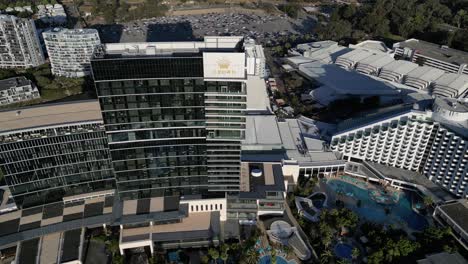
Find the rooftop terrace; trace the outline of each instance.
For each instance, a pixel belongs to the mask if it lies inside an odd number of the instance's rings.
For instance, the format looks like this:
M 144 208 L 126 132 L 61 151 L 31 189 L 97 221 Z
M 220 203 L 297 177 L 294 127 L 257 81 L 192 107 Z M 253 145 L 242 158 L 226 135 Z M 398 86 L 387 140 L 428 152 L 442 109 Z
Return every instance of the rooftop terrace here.
M 19 77 L 7 78 L 9 79 L 0 80 L 0 90 L 4 90 L 9 89 L 15 87 L 19 87 L 29 85 L 31 84 L 31 81 L 26 78 L 27 77 L 21 76 L 17 76 Z
M 189 54 L 192 53 L 198 53 L 203 50 L 218 49 L 230 50 L 237 49 L 244 38 L 240 36 L 231 36 L 225 37 L 205 37 L 203 41 L 172 42 L 144 42 L 122 43 L 117 43 L 103 44 L 98 47 L 94 55 L 95 59 L 101 59 L 109 57 L 124 56 L 152 56 L 162 54 L 160 55 L 175 53 L 181 54 L 185 53 Z
M 99 104 L 97 100 L 90 100 L 88 101 L 80 101 L 68 103 L 49 104 L 29 107 L 12 110 L 0 111 L 0 133 L 8 132 L 12 131 L 43 127 L 48 127 L 58 125 L 78 123 L 95 121 L 102 122 L 102 117 Z
M 442 211 L 446 214 L 457 224 L 466 232 L 468 231 L 468 201 L 465 199 L 461 199 L 456 202 L 443 205 L 439 207 L 441 211 Z

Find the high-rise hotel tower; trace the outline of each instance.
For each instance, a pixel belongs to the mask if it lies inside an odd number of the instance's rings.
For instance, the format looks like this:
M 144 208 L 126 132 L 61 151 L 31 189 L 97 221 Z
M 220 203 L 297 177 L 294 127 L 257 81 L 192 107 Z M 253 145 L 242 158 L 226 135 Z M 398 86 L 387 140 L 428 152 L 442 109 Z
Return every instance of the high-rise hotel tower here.
M 240 156 L 241 142 L 245 136 L 245 116 L 248 110 L 262 111 L 267 109 L 255 109 L 255 102 L 265 98 L 255 98 L 255 89 L 264 89 L 263 77 L 265 62 L 262 48 L 251 41 L 238 37 L 206 37 L 204 41 L 190 42 L 127 43 L 99 45 L 91 62 L 96 87 L 107 133 L 120 196 L 124 199 L 134 199 L 175 195 L 212 195 L 239 192 Z

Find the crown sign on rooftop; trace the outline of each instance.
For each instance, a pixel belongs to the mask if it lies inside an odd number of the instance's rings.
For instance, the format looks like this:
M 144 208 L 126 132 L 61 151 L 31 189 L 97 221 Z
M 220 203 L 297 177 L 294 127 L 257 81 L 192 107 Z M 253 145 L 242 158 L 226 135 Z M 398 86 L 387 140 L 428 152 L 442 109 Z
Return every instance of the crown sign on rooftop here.
M 219 59 L 217 62 L 219 68 L 222 69 L 228 69 L 230 65 L 231 62 L 227 59 L 225 58 L 221 58 L 223 59 Z

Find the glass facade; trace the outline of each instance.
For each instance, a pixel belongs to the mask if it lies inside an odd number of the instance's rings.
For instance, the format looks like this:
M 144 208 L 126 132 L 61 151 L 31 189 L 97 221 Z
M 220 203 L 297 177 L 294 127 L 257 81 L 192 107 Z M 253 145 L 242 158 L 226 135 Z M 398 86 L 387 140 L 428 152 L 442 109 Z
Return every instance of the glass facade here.
M 203 77 L 203 59 L 200 55 L 191 57 L 149 57 L 127 58 L 105 59 L 98 59 L 91 63 L 95 81 L 107 80 L 126 79 L 167 78 L 190 78 Z
M 112 168 L 106 135 L 102 123 L 87 124 L 32 130 L 25 132 L 14 132 L 0 137 L 0 167 L 17 205 L 24 208 L 53 202 L 62 201 L 62 197 L 115 188 L 115 180 Z
M 128 58 L 103 59 L 95 58 L 92 62 L 93 74 L 110 146 L 120 197 L 124 199 L 132 199 L 176 195 L 204 194 L 239 190 L 240 143 L 244 135 L 245 121 L 244 114 L 246 102 L 245 85 L 241 82 L 208 82 L 203 80 L 203 61 L 201 57 L 132 57 Z

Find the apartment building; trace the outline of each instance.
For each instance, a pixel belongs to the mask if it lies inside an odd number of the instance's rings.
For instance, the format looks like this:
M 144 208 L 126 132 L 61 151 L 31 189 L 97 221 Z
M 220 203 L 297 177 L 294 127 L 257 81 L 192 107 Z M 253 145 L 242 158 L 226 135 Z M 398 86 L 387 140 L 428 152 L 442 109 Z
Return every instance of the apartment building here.
M 75 29 L 55 28 L 42 33 L 49 57 L 52 72 L 54 75 L 68 77 L 82 77 L 91 73 L 90 62 L 95 47 L 100 44 L 100 40 L 98 32 L 96 29 Z
M 7 105 L 13 103 L 22 102 L 34 99 L 40 98 L 40 94 L 36 86 L 29 80 L 23 76 L 15 77 L 3 80 L 0 80 L 0 105 Z
M 441 46 L 436 44 L 423 41 L 416 39 L 409 39 L 402 42 L 395 43 L 393 46 L 395 52 L 395 56 L 398 57 L 409 60 L 421 66 L 428 66 L 440 69 L 446 72 L 461 74 L 468 74 L 468 53 L 458 50 L 452 49 L 446 46 Z
M 15 202 L 19 208 L 25 208 L 57 202 L 62 202 L 69 197 L 98 191 L 113 190 L 116 186 L 105 132 L 98 103 L 93 100 L 73 103 L 32 107 L 0 112 L 0 168 Z
M 0 68 L 27 68 L 39 66 L 44 63 L 44 57 L 34 23 L 33 19 L 26 19 L 20 18 L 10 15 L 0 15 Z

